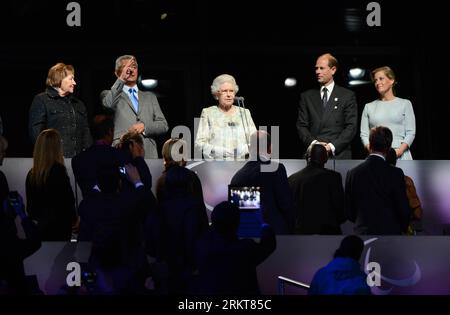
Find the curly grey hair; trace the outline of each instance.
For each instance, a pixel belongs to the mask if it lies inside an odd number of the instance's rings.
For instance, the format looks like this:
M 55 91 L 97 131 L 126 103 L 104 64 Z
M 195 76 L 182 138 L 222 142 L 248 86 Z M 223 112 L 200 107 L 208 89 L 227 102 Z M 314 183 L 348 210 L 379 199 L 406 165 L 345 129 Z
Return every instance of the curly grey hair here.
M 233 85 L 235 93 L 236 95 L 239 89 L 239 88 L 234 77 L 228 74 L 224 74 L 217 76 L 213 81 L 213 82 L 211 86 L 211 92 L 214 98 L 218 100 L 217 94 L 220 90 L 220 86 L 225 83 L 229 83 Z

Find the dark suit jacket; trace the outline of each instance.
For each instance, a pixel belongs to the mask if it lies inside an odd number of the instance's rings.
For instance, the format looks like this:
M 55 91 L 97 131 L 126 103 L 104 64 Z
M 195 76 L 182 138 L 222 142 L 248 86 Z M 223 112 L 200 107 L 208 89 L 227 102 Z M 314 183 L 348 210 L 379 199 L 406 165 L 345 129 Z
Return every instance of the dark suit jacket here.
M 283 164 L 279 163 L 277 170 L 274 172 L 261 172 L 261 164 L 264 162 L 256 161 L 248 161 L 233 177 L 230 184 L 237 186 L 261 186 L 261 204 L 264 223 L 265 222 L 272 226 L 276 234 L 289 234 L 292 232 L 294 223 L 294 207 L 292 195 L 289 186 L 287 178 L 286 170 Z
M 347 173 L 345 190 L 346 192 L 346 202 L 347 214 L 350 220 L 355 222 L 355 232 L 359 234 L 382 235 L 398 235 L 406 231 L 411 215 L 411 210 L 408 204 L 405 185 L 404 174 L 401 169 L 391 166 L 380 157 L 371 154 L 364 162 L 351 170 Z
M 310 164 L 303 169 L 293 174 L 288 178 L 290 187 L 293 193 L 296 210 L 295 232 L 299 234 L 341 234 L 340 224 L 345 221 L 344 202 L 344 192 L 340 173 Z
M 71 162 L 74 175 L 77 183 L 80 187 L 84 199 L 92 190 L 92 188 L 98 183 L 97 178 L 97 169 L 108 166 L 115 167 L 123 164 L 122 160 L 117 149 L 106 144 L 100 144 L 96 143 L 84 151 L 72 158 Z
M 335 156 L 339 159 L 352 159 L 350 145 L 357 130 L 357 107 L 355 94 L 351 91 L 335 84 L 331 95 L 330 95 L 325 111 L 323 108 L 319 90 L 309 90 L 301 94 L 301 98 L 299 106 L 297 125 L 299 136 L 305 147 L 309 146 L 314 139 L 323 142 L 332 143 L 335 147 Z

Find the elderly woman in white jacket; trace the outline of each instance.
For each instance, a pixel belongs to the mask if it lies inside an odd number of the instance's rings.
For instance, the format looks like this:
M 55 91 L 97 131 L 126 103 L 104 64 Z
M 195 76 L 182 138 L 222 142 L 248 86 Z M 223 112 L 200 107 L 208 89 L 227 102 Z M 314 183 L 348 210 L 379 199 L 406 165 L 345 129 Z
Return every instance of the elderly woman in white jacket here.
M 219 104 L 202 109 L 195 145 L 196 149 L 202 152 L 204 159 L 228 160 L 243 159 L 248 158 L 250 136 L 256 129 L 249 110 L 238 106 L 233 105 L 235 100 L 235 96 L 239 89 L 233 76 L 226 74 L 222 74 L 214 79 L 211 88 L 212 94 Z

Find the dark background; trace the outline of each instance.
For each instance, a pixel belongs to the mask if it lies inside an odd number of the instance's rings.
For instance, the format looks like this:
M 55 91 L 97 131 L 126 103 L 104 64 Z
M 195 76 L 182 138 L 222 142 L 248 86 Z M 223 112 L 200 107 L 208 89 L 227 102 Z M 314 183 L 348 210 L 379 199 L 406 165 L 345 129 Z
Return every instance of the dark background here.
M 215 104 L 209 88 L 214 77 L 223 73 L 233 74 L 240 88 L 239 95 L 244 96 L 256 125 L 280 125 L 280 158 L 301 158 L 303 150 L 295 127 L 299 95 L 304 90 L 317 87 L 314 71 L 315 59 L 321 54 L 329 52 L 336 56 L 341 64 L 334 81 L 346 87 L 348 68 L 359 66 L 370 70 L 380 66 L 389 65 L 395 70 L 398 79 L 397 96 L 412 100 L 416 116 L 417 132 L 411 150 L 415 159 L 449 159 L 447 140 L 448 120 L 449 58 L 442 47 L 449 38 L 446 26 L 447 14 L 438 1 L 416 3 L 392 1 L 378 1 L 381 7 L 381 27 L 366 26 L 366 6 L 370 1 L 241 1 L 159 0 L 148 1 L 128 0 L 103 1 L 77 1 L 81 6 L 82 27 L 69 27 L 66 23 L 68 1 L 18 1 L 2 4 L 0 26 L 0 63 L 1 93 L 0 114 L 3 119 L 4 133 L 10 143 L 8 156 L 29 157 L 33 153 L 27 132 L 29 108 L 34 95 L 44 90 L 48 69 L 58 61 L 75 66 L 77 86 L 75 93 L 86 105 L 91 116 L 103 111 L 100 105 L 99 94 L 103 89 L 109 89 L 115 80 L 114 61 L 121 54 L 132 54 L 137 57 L 141 76 L 159 79 L 160 83 L 155 91 L 171 129 L 178 124 L 193 127 L 193 117 L 199 117 L 202 108 Z M 349 87 L 357 93 L 359 117 L 365 104 L 378 97 L 372 84 Z M 353 158 L 364 158 L 365 154 L 360 141 L 358 133 L 353 142 Z M 288 77 L 296 77 L 298 84 L 293 88 L 286 88 L 283 81 Z M 171 135 L 167 134 L 158 140 L 159 146 Z M 160 19 L 163 13 L 167 14 L 166 19 Z

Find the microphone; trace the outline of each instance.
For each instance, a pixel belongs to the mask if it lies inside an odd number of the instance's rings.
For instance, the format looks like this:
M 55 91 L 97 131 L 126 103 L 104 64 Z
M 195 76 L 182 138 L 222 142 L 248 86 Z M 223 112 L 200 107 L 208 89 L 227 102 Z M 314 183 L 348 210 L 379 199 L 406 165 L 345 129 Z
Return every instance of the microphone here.
M 236 96 L 235 95 L 234 100 L 239 102 L 240 101 L 244 101 L 244 97 L 240 96 Z

